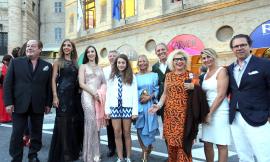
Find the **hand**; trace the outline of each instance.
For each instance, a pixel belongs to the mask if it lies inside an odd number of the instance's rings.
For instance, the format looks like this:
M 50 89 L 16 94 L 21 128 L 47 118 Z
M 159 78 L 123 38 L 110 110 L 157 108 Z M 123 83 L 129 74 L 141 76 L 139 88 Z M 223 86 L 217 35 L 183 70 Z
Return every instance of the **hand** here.
M 193 90 L 194 88 L 194 84 L 192 83 L 184 83 L 184 86 L 185 90 Z
M 138 116 L 136 115 L 132 115 L 132 120 L 136 119 Z
M 11 115 L 12 113 L 13 111 L 14 113 L 14 105 L 8 105 L 10 106 L 6 106 L 6 112 Z
M 147 95 L 142 95 L 140 98 L 140 103 L 144 104 L 148 102 L 150 99 L 151 101 L 151 96 Z
M 58 108 L 59 104 L 59 100 L 57 96 L 53 97 L 53 106 L 56 108 Z
M 157 112 L 160 108 L 160 106 L 156 104 L 151 105 L 153 106 L 148 110 L 148 112 L 153 114 Z
M 105 119 L 110 119 L 110 115 L 109 114 L 105 114 Z
M 205 122 L 206 124 L 210 124 L 211 120 L 212 113 L 209 112 L 206 117 Z
M 47 106 L 45 106 L 45 114 L 47 114 L 51 112 L 51 107 Z
M 97 92 L 94 96 L 95 100 L 98 100 L 96 101 L 100 102 L 100 98 Z

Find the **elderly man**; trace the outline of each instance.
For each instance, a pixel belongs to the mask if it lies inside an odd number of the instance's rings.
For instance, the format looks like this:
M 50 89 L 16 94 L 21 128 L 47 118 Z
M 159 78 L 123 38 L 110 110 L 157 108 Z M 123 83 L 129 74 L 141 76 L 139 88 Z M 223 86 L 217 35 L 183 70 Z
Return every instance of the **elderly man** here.
M 4 82 L 4 101 L 6 108 L 7 112 L 12 113 L 13 123 L 9 152 L 12 157 L 12 162 L 21 162 L 23 157 L 23 134 L 25 126 L 27 122 L 28 117 L 30 117 L 32 127 L 30 131 L 31 137 L 31 143 L 28 154 L 29 162 L 40 162 L 37 156 L 37 152 L 41 149 L 42 143 L 41 139 L 42 137 L 42 128 L 44 113 L 48 113 L 50 110 L 52 100 L 51 87 L 51 74 L 52 68 L 51 64 L 39 58 L 43 46 L 41 42 L 37 40 L 30 40 L 27 42 L 26 53 L 26 57 L 15 58 L 10 64 L 6 78 Z
M 270 148 L 270 107 L 269 96 L 268 96 L 270 89 L 270 61 L 265 59 L 254 56 L 250 54 L 252 42 L 248 35 L 240 34 L 233 37 L 230 43 L 230 47 L 235 55 L 237 60 L 228 67 L 229 77 L 230 75 L 229 90 L 231 96 L 230 103 L 230 110 L 229 119 L 230 121 L 232 134 L 237 152 L 240 160 L 240 162 L 254 162 L 254 154 L 258 162 L 270 162 L 270 156 L 269 152 Z

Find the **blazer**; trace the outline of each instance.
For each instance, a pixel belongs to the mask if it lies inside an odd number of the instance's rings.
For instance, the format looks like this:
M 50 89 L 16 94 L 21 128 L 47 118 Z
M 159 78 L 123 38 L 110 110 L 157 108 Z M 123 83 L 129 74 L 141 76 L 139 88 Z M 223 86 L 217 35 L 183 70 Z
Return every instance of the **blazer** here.
M 35 74 L 32 76 L 29 66 L 29 62 L 30 60 L 26 57 L 21 57 L 11 60 L 6 77 L 4 81 L 4 100 L 5 106 L 14 105 L 14 113 L 23 113 L 27 112 L 31 103 L 34 114 L 35 113 L 44 113 L 45 109 L 45 105 L 51 107 L 52 103 L 51 77 L 52 75 L 52 65 L 49 63 L 41 59 L 40 58 L 36 68 Z
M 138 115 L 138 103 L 139 99 L 138 98 L 138 94 L 137 83 L 135 75 L 133 75 L 133 81 L 131 85 L 125 84 L 122 85 L 122 106 L 125 107 L 132 107 L 132 115 Z M 118 108 L 118 80 L 116 76 L 115 75 L 114 79 L 109 79 L 107 82 L 106 103 L 105 101 L 105 114 L 111 114 L 111 107 L 116 108 Z
M 192 144 L 193 141 L 196 137 L 198 133 L 198 126 L 199 124 L 204 122 L 206 117 L 209 112 L 209 106 L 207 100 L 206 93 L 202 90 L 201 86 L 195 85 L 193 90 L 189 90 L 188 93 L 187 107 L 186 122 L 184 128 L 184 134 L 183 149 L 186 154 L 189 155 L 191 154 Z
M 260 126 L 265 124 L 270 116 L 270 101 L 269 97 L 270 85 L 270 61 L 262 58 L 259 58 L 255 56 L 251 56 L 251 58 L 245 70 L 241 79 L 239 87 L 238 87 L 233 73 L 234 67 L 234 63 L 228 67 L 229 79 L 229 87 L 230 99 L 229 120 L 231 125 L 235 117 L 236 110 L 237 104 L 240 112 L 245 121 L 249 124 L 253 126 Z

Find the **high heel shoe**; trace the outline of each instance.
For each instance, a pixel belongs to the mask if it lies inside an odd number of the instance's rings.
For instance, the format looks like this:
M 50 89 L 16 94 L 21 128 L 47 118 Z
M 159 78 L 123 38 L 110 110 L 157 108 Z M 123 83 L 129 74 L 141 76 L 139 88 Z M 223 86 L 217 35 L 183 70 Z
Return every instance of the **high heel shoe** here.
M 148 150 L 144 150 L 143 153 L 142 162 L 147 162 L 148 160 Z

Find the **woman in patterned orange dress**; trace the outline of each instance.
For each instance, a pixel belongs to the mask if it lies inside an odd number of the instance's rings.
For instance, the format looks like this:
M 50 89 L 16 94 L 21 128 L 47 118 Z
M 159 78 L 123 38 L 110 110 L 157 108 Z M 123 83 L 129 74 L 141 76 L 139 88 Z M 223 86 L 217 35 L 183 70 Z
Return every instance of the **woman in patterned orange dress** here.
M 187 103 L 188 95 L 187 90 L 194 88 L 194 83 L 187 83 L 190 79 L 189 73 L 186 69 L 187 63 L 187 55 L 184 51 L 180 50 L 174 50 L 169 56 L 167 61 L 171 72 L 166 75 L 164 90 L 163 94 L 158 104 L 153 106 L 149 111 L 151 112 L 155 112 L 162 107 L 165 103 L 164 116 L 164 126 L 163 130 L 164 136 L 168 144 L 168 162 L 191 162 L 192 160 L 191 155 L 187 155 L 183 150 L 184 130 L 185 123 L 186 119 L 187 107 Z

